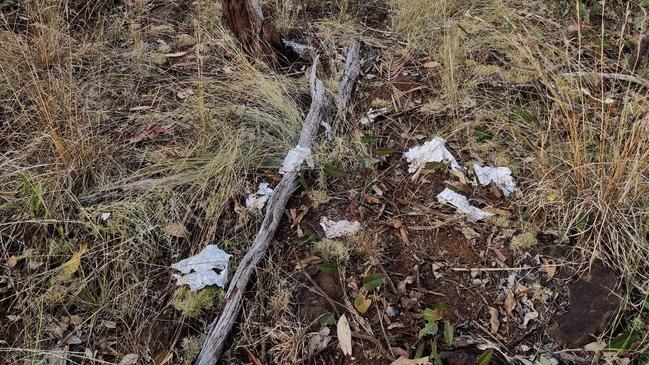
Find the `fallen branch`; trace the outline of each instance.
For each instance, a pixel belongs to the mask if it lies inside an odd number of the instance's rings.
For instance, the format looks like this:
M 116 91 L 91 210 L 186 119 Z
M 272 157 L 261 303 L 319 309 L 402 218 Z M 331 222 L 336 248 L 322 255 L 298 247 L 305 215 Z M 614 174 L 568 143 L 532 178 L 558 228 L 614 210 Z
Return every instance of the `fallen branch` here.
M 641 78 L 630 75 L 618 73 L 589 72 L 580 71 L 578 72 L 562 73 L 561 75 L 565 77 L 597 77 L 628 82 L 638 84 L 649 88 L 649 81 Z
M 243 295 L 254 269 L 264 255 L 278 227 L 286 205 L 291 195 L 298 185 L 297 179 L 300 171 L 290 171 L 285 173 L 282 179 L 275 189 L 273 195 L 268 203 L 266 214 L 259 230 L 249 250 L 240 263 L 230 282 L 225 299 L 225 303 L 219 318 L 212 323 L 206 339 L 194 365 L 214 365 L 218 361 L 228 335 L 232 328 L 242 306 Z M 316 76 L 318 60 L 316 56 L 311 72 L 310 87 L 312 101 L 309 112 L 304 122 L 298 143 L 298 147 L 310 148 L 324 113 L 326 102 L 324 84 Z
M 360 45 L 358 42 L 354 42 L 349 45 L 347 50 L 345 68 L 339 84 L 337 96 L 337 104 L 339 113 L 344 112 L 348 104 L 351 97 L 351 93 L 355 83 L 358 78 L 360 71 L 360 63 L 359 59 L 360 49 Z
M 338 130 L 339 121 L 345 117 L 347 107 L 351 98 L 352 91 L 360 73 L 360 62 L 359 58 L 360 54 L 360 44 L 357 42 L 352 42 L 348 47 L 346 55 L 345 69 L 344 70 L 340 80 L 336 99 L 338 116 L 333 125 L 333 133 L 335 134 Z

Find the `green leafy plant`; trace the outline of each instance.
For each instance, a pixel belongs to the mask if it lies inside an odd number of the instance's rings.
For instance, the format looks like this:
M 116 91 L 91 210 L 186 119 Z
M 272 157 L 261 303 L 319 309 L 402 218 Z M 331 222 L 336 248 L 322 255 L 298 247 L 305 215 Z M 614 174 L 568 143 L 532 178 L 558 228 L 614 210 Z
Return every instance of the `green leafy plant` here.
M 423 328 L 419 332 L 419 338 L 423 338 L 424 336 L 429 335 L 433 336 L 437 334 L 439 330 L 438 321 L 442 319 L 443 315 L 443 311 L 441 307 L 438 307 L 434 309 L 426 308 L 423 313 L 423 318 L 427 321 Z
M 324 263 L 318 265 L 318 269 L 322 272 L 326 274 L 333 274 L 331 275 L 338 273 L 338 267 L 336 264 L 332 263 Z
M 486 128 L 484 127 L 476 127 L 474 130 L 473 136 L 476 140 L 476 141 L 480 142 L 493 139 L 493 133 Z
M 493 350 L 491 348 L 487 349 L 478 359 L 477 358 L 476 365 L 487 365 L 491 364 L 493 354 Z
M 385 280 L 385 275 L 381 273 L 374 273 L 376 274 L 371 274 L 364 278 L 363 281 L 363 285 L 365 289 L 369 292 L 370 292 L 377 288 L 383 284 Z
M 320 323 L 322 327 L 332 326 L 336 324 L 336 322 L 335 318 L 333 314 L 329 312 L 325 313 L 320 317 Z
M 454 333 L 454 328 L 450 323 L 449 321 L 445 321 L 444 324 L 444 328 L 443 333 L 445 345 L 448 347 L 451 347 L 453 343 Z
M 29 204 L 27 208 L 32 217 L 36 218 L 41 217 L 47 214 L 47 208 L 44 201 L 44 191 L 41 182 L 33 182 L 27 175 L 23 174 L 21 177 L 23 184 L 23 189 L 26 196 L 30 197 Z
M 327 175 L 334 177 L 343 177 L 347 175 L 347 172 L 342 168 L 331 163 L 328 163 L 324 165 L 323 169 L 326 175 Z

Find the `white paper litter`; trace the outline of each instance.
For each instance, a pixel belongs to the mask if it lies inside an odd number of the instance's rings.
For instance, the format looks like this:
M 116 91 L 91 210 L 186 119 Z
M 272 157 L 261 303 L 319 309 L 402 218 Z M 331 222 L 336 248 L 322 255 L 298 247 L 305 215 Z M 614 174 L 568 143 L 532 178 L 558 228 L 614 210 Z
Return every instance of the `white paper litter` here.
M 288 172 L 292 172 L 297 171 L 302 164 L 306 161 L 307 165 L 310 167 L 314 167 L 314 163 L 311 156 L 312 152 L 310 148 L 303 147 L 298 145 L 292 149 L 288 151 L 288 152 L 279 171 L 280 174 L 284 174 Z
M 111 214 L 110 212 L 105 212 L 100 214 L 102 215 L 100 216 L 101 220 L 106 221 L 110 218 Z
M 453 205 L 460 213 L 466 214 L 472 219 L 476 221 L 481 220 L 494 215 L 493 213 L 482 210 L 469 204 L 468 199 L 464 196 L 446 187 L 442 192 L 437 195 L 437 200 L 441 203 Z
M 249 210 L 261 210 L 273 194 L 273 189 L 268 187 L 268 183 L 259 183 L 258 191 L 249 195 L 246 199 L 246 208 Z
M 172 265 L 173 268 L 181 272 L 183 275 L 173 274 L 177 281 L 176 285 L 180 286 L 185 284 L 189 286 L 191 291 L 195 292 L 209 285 L 216 285 L 223 288 L 227 280 L 228 274 L 228 266 L 231 255 L 222 250 L 215 245 L 207 245 L 200 253 L 180 261 Z M 219 274 L 213 269 L 220 270 Z
M 376 109 L 370 108 L 364 117 L 363 117 L 358 121 L 362 125 L 369 125 L 373 123 L 379 116 L 383 116 L 390 112 L 390 108 L 384 108 Z
M 446 148 L 444 139 L 435 136 L 432 140 L 426 142 L 422 145 L 413 147 L 403 154 L 404 156 L 410 164 L 409 167 L 408 172 L 413 173 L 425 167 L 426 163 L 431 162 L 441 162 L 449 164 L 453 170 L 463 170 L 457 162 L 453 155 Z
M 487 166 L 483 167 L 478 164 L 474 164 L 474 170 L 478 180 L 481 185 L 486 186 L 493 182 L 498 186 L 506 197 L 512 194 L 516 189 L 516 185 L 511 174 L 511 170 L 506 167 L 491 167 Z
M 356 221 L 352 222 L 346 220 L 334 221 L 329 220 L 327 217 L 321 217 L 320 224 L 324 230 L 326 238 L 334 238 L 352 235 L 357 233 L 361 227 L 360 222 Z

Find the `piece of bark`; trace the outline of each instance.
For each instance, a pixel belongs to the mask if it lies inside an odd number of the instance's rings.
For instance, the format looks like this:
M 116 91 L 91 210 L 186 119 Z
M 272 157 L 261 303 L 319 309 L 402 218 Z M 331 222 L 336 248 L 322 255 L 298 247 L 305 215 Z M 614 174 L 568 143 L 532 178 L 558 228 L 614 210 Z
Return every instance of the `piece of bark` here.
M 280 34 L 272 20 L 271 8 L 266 6 L 262 7 L 258 0 L 222 0 L 223 4 L 223 18 L 225 23 L 240 43 L 244 45 L 249 51 L 255 55 L 263 55 L 273 58 L 278 54 L 284 54 L 286 50 Z
M 340 121 L 345 119 L 347 110 L 354 86 L 360 73 L 360 44 L 357 42 L 353 42 L 348 47 L 346 57 L 345 68 L 339 84 L 336 100 L 338 114 L 336 119 L 333 124 L 332 133 L 335 134 L 338 132 Z
M 285 173 L 279 184 L 275 187 L 273 195 L 267 205 L 267 211 L 260 228 L 249 250 L 240 263 L 230 282 L 221 314 L 212 324 L 206 339 L 194 364 L 199 365 L 213 365 L 217 362 L 225 344 L 228 335 L 232 328 L 242 306 L 243 296 L 254 269 L 264 255 L 278 227 L 286 205 L 291 195 L 298 185 L 297 179 L 300 171 L 290 171 Z M 298 146 L 306 148 L 310 148 L 323 116 L 327 102 L 324 84 L 316 76 L 318 61 L 316 56 L 311 73 L 310 88 L 312 101 L 309 112 L 304 122 L 299 139 Z
M 349 45 L 347 50 L 345 68 L 339 84 L 337 96 L 338 112 L 340 113 L 344 113 L 347 107 L 352 94 L 352 90 L 358 78 L 360 71 L 360 62 L 359 58 L 360 52 L 360 45 L 358 42 L 354 42 Z

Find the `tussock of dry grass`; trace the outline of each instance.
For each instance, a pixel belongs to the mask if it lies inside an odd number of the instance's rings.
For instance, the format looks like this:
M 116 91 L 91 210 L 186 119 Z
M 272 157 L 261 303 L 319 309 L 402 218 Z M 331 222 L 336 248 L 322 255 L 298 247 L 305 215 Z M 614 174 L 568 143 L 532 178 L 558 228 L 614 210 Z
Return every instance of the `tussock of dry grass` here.
M 61 340 L 41 318 L 51 318 L 54 323 L 71 314 L 81 316 L 98 339 L 115 332 L 96 326 L 103 320 L 116 321 L 121 338 L 116 350 L 120 355 L 145 349 L 137 333 L 148 331 L 171 300 L 174 289 L 167 265 L 213 241 L 232 251 L 243 249 L 251 228 L 233 232 L 227 222 L 238 217 L 223 217 L 224 208 L 252 188 L 250 174 L 260 168 L 276 168 L 287 150 L 294 145 L 304 114 L 296 102 L 306 84 L 277 74 L 246 56 L 220 23 L 220 8 L 209 1 L 181 4 L 189 9 L 169 15 L 165 24 L 153 23 L 146 18 L 153 15 L 140 6 L 117 8 L 106 3 L 87 14 L 85 5 L 63 1 L 48 3 L 35 2 L 17 11 L 29 18 L 23 30 L 14 30 L 8 21 L 0 25 L 0 103 L 6 120 L 0 120 L 0 243 L 4 253 L 1 262 L 32 247 L 31 258 L 20 261 L 14 270 L 27 270 L 9 294 L 0 298 L 4 310 L 19 317 L 19 329 L 5 346 L 17 349 L 2 355 L 7 362 L 40 361 L 51 351 L 62 349 Z M 148 189 L 83 208 L 76 199 L 87 193 L 144 179 L 153 179 L 185 173 L 172 185 L 151 185 Z M 89 247 L 72 279 L 56 285 L 52 280 L 61 266 L 85 242 Z M 176 221 L 192 227 L 193 236 L 181 241 L 162 232 L 165 226 Z M 165 128 L 161 134 L 135 142 L 129 140 L 153 125 Z M 181 51 L 188 52 L 181 61 L 163 55 Z M 171 65 L 187 60 L 177 71 Z M 41 265 L 28 270 L 27 261 Z M 129 111 L 142 105 L 150 108 L 139 111 Z M 76 11 L 73 24 L 70 19 L 70 11 Z M 111 213 L 105 221 L 101 215 Z

